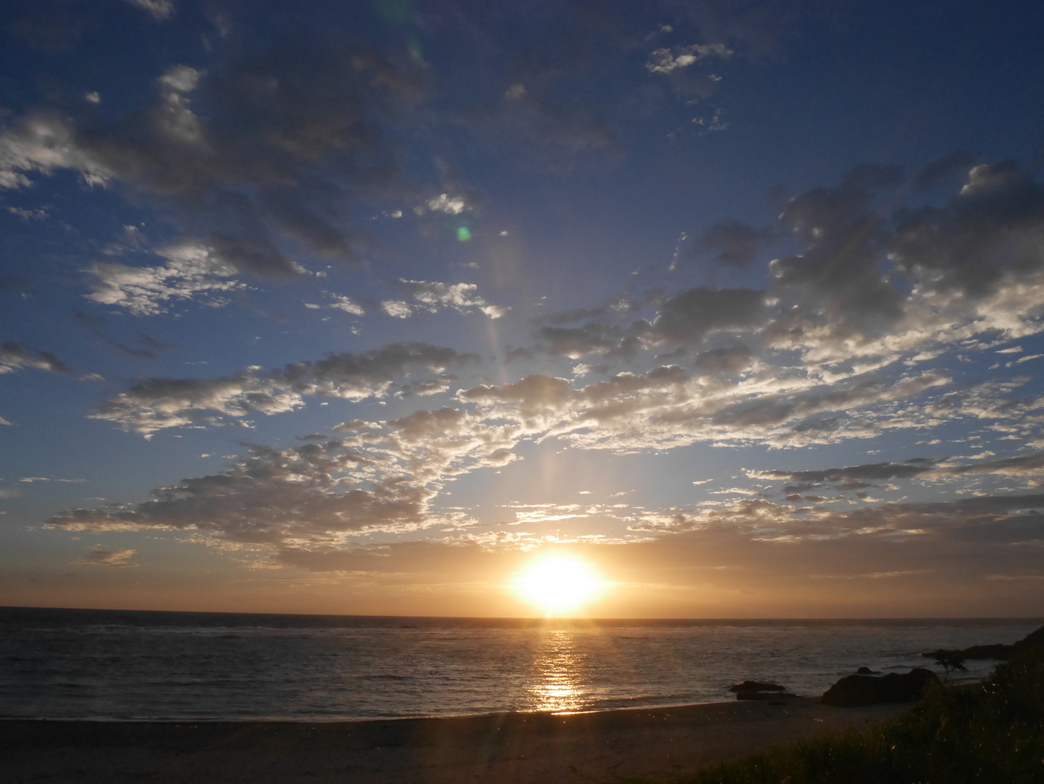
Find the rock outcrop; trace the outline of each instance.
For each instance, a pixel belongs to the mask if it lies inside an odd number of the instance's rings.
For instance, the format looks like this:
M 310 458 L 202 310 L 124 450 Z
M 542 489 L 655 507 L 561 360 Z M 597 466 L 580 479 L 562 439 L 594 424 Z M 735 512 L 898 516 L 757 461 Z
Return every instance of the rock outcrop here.
M 936 658 L 940 655 L 952 655 L 965 659 L 977 660 L 986 659 L 996 659 L 1005 660 L 1022 653 L 1033 651 L 1044 650 L 1044 627 L 1041 627 L 1021 640 L 1011 645 L 1003 644 L 995 644 L 972 646 L 968 648 L 954 650 L 944 649 L 923 653 L 922 655 L 929 658 Z
M 760 700 L 791 697 L 796 696 L 785 692 L 785 687 L 778 684 L 753 681 L 748 681 L 732 685 L 729 690 L 735 693 L 738 700 Z
M 917 667 L 906 674 L 892 673 L 882 676 L 861 675 L 857 674 L 844 677 L 834 684 L 820 699 L 824 704 L 847 707 L 853 707 L 880 704 L 910 702 L 918 699 L 927 683 L 939 680 L 933 671 Z

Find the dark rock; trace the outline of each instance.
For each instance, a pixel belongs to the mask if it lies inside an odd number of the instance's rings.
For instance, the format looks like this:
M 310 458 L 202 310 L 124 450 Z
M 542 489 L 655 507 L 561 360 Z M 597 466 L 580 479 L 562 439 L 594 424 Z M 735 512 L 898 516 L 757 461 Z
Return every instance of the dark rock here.
M 791 697 L 796 696 L 785 693 L 785 687 L 772 683 L 766 683 L 754 681 L 745 681 L 739 684 L 735 684 L 730 687 L 730 691 L 735 692 L 738 700 L 767 700 L 771 698 L 786 697 Z
M 857 669 L 856 674 L 861 675 L 879 675 L 881 671 L 874 671 L 864 666 L 862 666 Z
M 1015 646 L 1002 644 L 992 644 L 990 645 L 980 645 L 958 650 L 943 649 L 922 653 L 923 657 L 934 659 L 942 657 L 953 657 L 976 660 L 987 659 L 1009 659 L 1015 651 Z
M 1015 643 L 1013 647 L 1019 653 L 1032 650 L 1040 650 L 1044 649 L 1044 625 L 1042 627 L 1031 633 L 1021 640 Z
M 786 688 L 777 684 L 752 681 L 747 680 L 741 683 L 732 685 L 729 690 L 733 692 L 750 692 L 773 691 L 781 692 Z
M 891 673 L 882 677 L 859 675 L 846 676 L 833 685 L 823 696 L 821 700 L 824 704 L 837 706 L 852 707 L 879 704 L 910 702 L 919 698 L 926 684 L 932 681 L 938 681 L 937 676 L 929 670 L 917 667 L 906 674 Z
M 935 658 L 940 654 L 955 654 L 962 658 L 971 660 L 992 659 L 1006 660 L 1015 655 L 1037 650 L 1044 650 L 1044 626 L 1012 645 L 996 644 L 972 646 L 966 649 L 951 651 L 944 649 L 928 652 L 921 655 L 930 658 Z

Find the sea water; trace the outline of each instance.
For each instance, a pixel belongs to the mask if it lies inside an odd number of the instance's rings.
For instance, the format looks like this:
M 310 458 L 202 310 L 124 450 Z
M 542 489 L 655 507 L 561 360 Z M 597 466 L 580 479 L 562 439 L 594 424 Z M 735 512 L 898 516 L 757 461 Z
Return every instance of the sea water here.
M 818 696 L 839 678 L 863 666 L 886 673 L 933 665 L 920 652 L 990 643 L 1013 643 L 1041 625 L 1040 619 L 937 620 L 604 620 L 596 621 L 411 618 L 141 612 L 0 608 L 0 718 L 119 720 L 331 720 L 479 714 L 510 711 L 586 711 L 733 700 L 727 687 L 745 679 L 774 681 L 801 695 Z M 968 662 L 971 676 L 985 675 L 996 662 Z

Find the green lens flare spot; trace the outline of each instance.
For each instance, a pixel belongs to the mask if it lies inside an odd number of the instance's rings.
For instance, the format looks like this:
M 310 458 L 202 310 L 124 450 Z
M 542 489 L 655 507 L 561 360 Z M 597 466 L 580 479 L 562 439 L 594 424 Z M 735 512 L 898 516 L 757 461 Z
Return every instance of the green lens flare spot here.
M 472 237 L 470 230 L 465 226 L 460 226 L 457 230 L 457 237 L 458 241 L 463 242 L 469 241 Z

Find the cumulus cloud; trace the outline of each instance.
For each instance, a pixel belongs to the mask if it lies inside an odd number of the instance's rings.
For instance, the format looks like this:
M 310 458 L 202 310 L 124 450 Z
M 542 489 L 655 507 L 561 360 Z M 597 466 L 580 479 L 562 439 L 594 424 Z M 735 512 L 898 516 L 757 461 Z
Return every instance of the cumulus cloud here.
M 926 207 L 900 214 L 897 230 L 888 245 L 890 256 L 898 269 L 941 293 L 956 292 L 973 302 L 986 301 L 1008 282 L 1036 279 L 1044 266 L 1044 187 L 1011 162 L 973 166 L 962 189 L 941 208 Z
M 1044 324 L 1044 186 L 1011 162 L 977 165 L 965 170 L 966 182 L 941 203 L 917 204 L 918 194 L 929 183 L 947 183 L 970 158 L 958 152 L 932 163 L 908 181 L 895 166 L 861 164 L 845 174 L 836 185 L 811 188 L 788 199 L 776 224 L 759 228 L 732 221 L 719 222 L 707 230 L 694 249 L 725 265 L 750 268 L 761 253 L 782 244 L 788 251 L 768 264 L 769 280 L 764 289 L 700 286 L 679 292 L 622 297 L 628 306 L 620 311 L 605 305 L 547 317 L 534 333 L 536 346 L 547 353 L 579 359 L 595 353 L 616 359 L 635 357 L 648 350 L 699 350 L 697 368 L 735 372 L 714 360 L 730 341 L 744 343 L 750 355 L 733 357 L 743 366 L 774 370 L 779 383 L 801 374 L 830 384 L 903 362 L 914 366 L 962 345 L 974 345 L 981 335 L 1008 340 L 1038 333 Z M 624 325 L 619 317 L 651 307 L 653 314 Z M 574 319 L 587 322 L 576 326 L 557 326 Z
M 248 445 L 248 451 L 220 473 L 185 479 L 176 485 L 153 490 L 151 500 L 132 506 L 71 510 L 49 518 L 47 525 L 74 531 L 125 531 L 155 528 L 197 531 L 236 543 L 310 549 L 343 545 L 352 534 L 366 531 L 407 532 L 429 524 L 428 503 L 450 477 L 480 468 L 503 466 L 517 458 L 511 450 L 520 437 L 517 426 L 489 424 L 464 411 L 447 407 L 436 411 L 421 411 L 385 424 L 355 420 L 337 427 L 338 437 L 308 436 L 304 444 L 281 450 L 259 445 Z
M 508 313 L 509 309 L 490 304 L 478 294 L 477 284 L 461 283 L 452 284 L 440 282 L 400 279 L 400 283 L 408 289 L 412 297 L 412 302 L 397 300 L 387 300 L 380 304 L 387 315 L 398 318 L 408 318 L 418 312 L 435 313 L 448 308 L 463 314 L 479 311 L 494 320 Z
M 465 211 L 468 207 L 467 203 L 463 197 L 459 196 L 451 196 L 447 193 L 443 193 L 430 199 L 425 203 L 428 210 L 435 212 L 440 212 L 451 215 L 458 215 Z
M 536 335 L 539 347 L 548 353 L 568 357 L 572 359 L 580 359 L 592 353 L 607 353 L 615 350 L 621 341 L 622 331 L 612 326 L 595 323 L 591 323 L 580 327 L 566 327 L 546 326 L 538 328 Z
M 764 322 L 767 317 L 764 292 L 746 288 L 716 289 L 697 287 L 683 292 L 667 299 L 662 305 L 656 318 L 652 323 L 651 335 L 654 339 L 671 345 L 700 343 L 711 333 L 726 330 L 750 330 Z
M 211 247 L 190 241 L 159 250 L 156 254 L 167 260 L 162 266 L 138 267 L 110 262 L 100 262 L 93 265 L 88 272 L 96 279 L 87 298 L 96 303 L 124 308 L 135 315 L 156 315 L 166 312 L 172 302 L 204 299 L 207 305 L 220 307 L 230 301 L 221 294 L 245 290 L 247 285 L 234 279 L 236 268 L 219 257 Z
M 213 425 L 223 421 L 237 421 L 254 412 L 274 414 L 292 411 L 304 405 L 304 398 L 311 396 L 334 397 L 355 401 L 384 396 L 398 381 L 411 374 L 424 372 L 438 374 L 451 367 L 465 367 L 477 361 L 477 357 L 424 343 L 412 342 L 391 344 L 370 352 L 333 354 L 322 360 L 299 362 L 265 373 L 250 369 L 236 376 L 214 379 L 151 379 L 137 384 L 109 399 L 91 418 L 112 421 L 125 430 L 139 432 L 147 437 L 164 428 Z
M 365 310 L 363 306 L 349 297 L 343 295 L 329 294 L 335 301 L 327 306 L 328 307 L 341 310 L 346 313 L 357 316 L 361 316 L 365 314 Z
M 463 409 L 448 407 L 416 413 L 385 425 L 359 420 L 343 424 L 339 438 L 308 437 L 308 443 L 282 450 L 253 445 L 226 470 L 154 490 L 150 501 L 127 507 L 71 510 L 51 517 L 48 526 L 73 531 L 128 531 L 154 528 L 196 532 L 239 546 L 264 547 L 274 563 L 322 572 L 401 572 L 469 569 L 476 561 L 541 542 L 525 532 L 510 536 L 468 534 L 451 540 L 362 545 L 356 537 L 362 533 L 384 531 L 400 535 L 426 528 L 443 518 L 429 507 L 434 494 L 452 474 L 497 465 L 513 458 L 510 447 L 520 433 L 494 429 Z M 1044 495 L 1007 493 L 940 502 L 866 502 L 851 508 L 826 504 L 829 498 L 809 495 L 776 503 L 755 492 L 737 499 L 695 508 L 646 509 L 592 504 L 513 506 L 515 521 L 529 526 L 594 517 L 624 522 L 631 531 L 621 539 L 578 541 L 571 546 L 597 560 L 619 557 L 632 578 L 660 583 L 674 564 L 689 570 L 714 569 L 715 585 L 742 587 L 745 596 L 777 591 L 797 577 L 803 582 L 885 580 L 933 590 L 990 580 L 992 574 L 1033 574 L 1044 537 Z M 812 482 L 907 481 L 945 465 L 937 460 L 913 460 L 807 472 L 772 471 L 765 478 Z M 519 402 L 533 408 L 560 400 L 564 391 L 559 384 L 535 381 L 484 399 Z M 98 549 L 87 563 L 125 562 L 131 553 Z M 1023 463 L 1041 471 L 1039 455 Z M 1008 470 L 1003 459 L 988 470 Z M 447 561 L 426 565 L 429 556 Z
M 231 542 L 257 544 L 295 544 L 331 542 L 345 533 L 390 526 L 408 527 L 420 521 L 430 493 L 402 476 L 373 477 L 365 457 L 344 439 L 320 444 L 311 443 L 282 451 L 256 445 L 225 472 L 183 480 L 179 485 L 155 489 L 150 500 L 127 509 L 77 509 L 49 518 L 48 526 L 77 531 L 136 530 L 154 528 L 203 531 Z
M 35 172 L 50 176 L 56 169 L 71 169 L 79 172 L 87 183 L 94 185 L 103 185 L 112 175 L 108 168 L 81 148 L 72 130 L 54 113 L 43 111 L 25 117 L 14 130 L 8 130 L 0 135 L 0 188 L 18 188 L 32 185 L 28 175 Z

